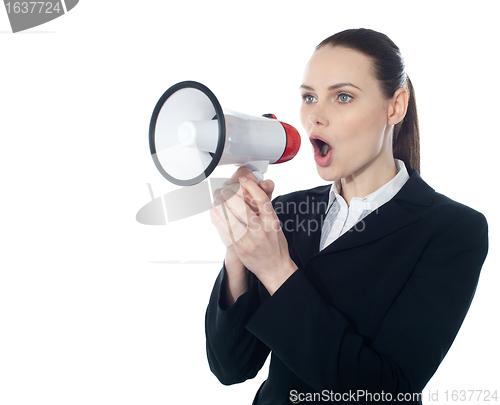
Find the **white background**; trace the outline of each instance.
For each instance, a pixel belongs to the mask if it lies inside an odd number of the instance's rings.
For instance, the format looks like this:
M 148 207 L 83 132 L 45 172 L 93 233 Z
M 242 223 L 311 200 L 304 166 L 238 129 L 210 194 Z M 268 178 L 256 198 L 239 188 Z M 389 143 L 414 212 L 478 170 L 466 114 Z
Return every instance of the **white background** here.
M 267 366 L 254 380 L 231 387 L 222 386 L 210 372 L 205 356 L 204 311 L 225 251 L 206 213 L 164 226 L 144 226 L 135 221 L 135 213 L 151 199 L 146 183 L 151 183 L 156 197 L 172 189 L 154 167 L 148 148 L 148 125 L 156 101 L 167 88 L 182 80 L 197 80 L 210 87 L 224 107 L 254 115 L 271 112 L 303 132 L 298 116 L 301 74 L 317 42 L 345 28 L 369 27 L 386 33 L 401 47 L 416 92 L 421 126 L 422 177 L 438 191 L 486 214 L 490 227 L 490 250 L 471 309 L 454 344 L 423 396 L 439 391 L 439 403 L 445 404 L 445 390 L 499 390 L 498 275 L 498 152 L 499 80 L 497 13 L 495 1 L 476 1 L 469 4 L 446 1 L 413 2 L 391 1 L 254 1 L 81 1 L 68 15 L 26 32 L 12 35 L 6 13 L 0 9 L 0 125 L 1 221 L 2 247 L 0 255 L 0 404 L 188 404 L 193 403 L 250 404 L 258 387 L 267 375 Z M 276 195 L 322 184 L 314 165 L 308 140 L 304 138 L 300 154 L 290 163 L 269 168 L 267 176 L 276 182 Z M 185 261 L 202 261 L 210 263 L 190 264 Z

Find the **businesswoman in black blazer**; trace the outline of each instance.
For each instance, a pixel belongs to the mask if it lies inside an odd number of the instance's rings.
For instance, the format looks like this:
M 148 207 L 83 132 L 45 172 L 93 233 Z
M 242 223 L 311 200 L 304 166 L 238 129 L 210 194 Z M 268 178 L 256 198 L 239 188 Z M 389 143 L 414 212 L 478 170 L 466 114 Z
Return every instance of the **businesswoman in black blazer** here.
M 236 196 L 224 189 L 219 197 L 226 201 L 211 210 L 211 218 L 227 248 L 224 264 L 213 290 L 206 314 L 207 353 L 211 370 L 224 385 L 238 383 L 255 376 L 271 352 L 269 375 L 254 399 L 254 404 L 398 401 L 402 403 L 421 403 L 420 394 L 451 346 L 471 303 L 488 246 L 487 224 L 483 215 L 434 191 L 419 175 L 419 138 L 415 98 L 397 46 L 386 35 L 370 30 L 346 30 L 326 39 L 317 47 L 306 68 L 301 88 L 301 121 L 310 138 L 319 175 L 333 184 L 282 196 L 270 201 L 274 185 L 270 179 L 258 184 L 250 173 L 240 168 L 235 175 L 241 186 Z

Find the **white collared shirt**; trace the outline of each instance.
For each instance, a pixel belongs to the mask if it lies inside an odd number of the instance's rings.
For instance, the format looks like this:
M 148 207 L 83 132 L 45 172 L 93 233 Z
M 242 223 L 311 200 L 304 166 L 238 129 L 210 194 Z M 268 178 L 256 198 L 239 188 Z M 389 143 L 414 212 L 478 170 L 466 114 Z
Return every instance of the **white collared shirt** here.
M 363 198 L 353 197 L 350 202 L 349 207 L 340 193 L 340 182 L 334 182 L 331 186 L 327 211 L 332 210 L 337 212 L 328 236 L 320 250 L 332 243 L 342 235 L 352 228 L 368 215 L 393 198 L 403 186 L 409 178 L 408 173 L 404 164 L 401 160 L 395 159 L 396 168 L 398 172 L 394 178 L 384 185 L 372 193 Z

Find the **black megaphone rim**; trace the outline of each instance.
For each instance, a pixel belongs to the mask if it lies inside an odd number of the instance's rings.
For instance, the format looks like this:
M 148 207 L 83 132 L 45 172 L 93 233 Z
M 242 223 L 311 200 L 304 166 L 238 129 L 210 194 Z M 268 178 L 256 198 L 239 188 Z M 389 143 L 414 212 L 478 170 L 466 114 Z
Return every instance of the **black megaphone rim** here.
M 217 166 L 222 156 L 225 144 L 225 139 L 226 127 L 224 115 L 221 106 L 216 97 L 210 89 L 201 83 L 194 81 L 183 81 L 172 86 L 163 94 L 157 103 L 153 112 L 150 124 L 149 133 L 149 140 L 150 150 L 154 163 L 161 174 L 169 181 L 180 186 L 188 186 L 197 184 L 208 178 Z M 186 180 L 178 179 L 168 174 L 159 161 L 156 154 L 155 137 L 155 132 L 157 120 L 160 112 L 166 100 L 176 92 L 185 88 L 194 88 L 204 93 L 212 103 L 217 114 L 212 118 L 218 120 L 218 141 L 215 153 L 211 153 L 212 160 L 203 173 L 191 179 Z

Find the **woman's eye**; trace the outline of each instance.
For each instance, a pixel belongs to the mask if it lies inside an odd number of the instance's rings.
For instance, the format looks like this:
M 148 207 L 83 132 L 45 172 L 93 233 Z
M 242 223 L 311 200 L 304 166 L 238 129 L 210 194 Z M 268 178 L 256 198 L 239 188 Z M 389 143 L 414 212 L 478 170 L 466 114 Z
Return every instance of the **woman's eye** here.
M 303 95 L 302 97 L 305 103 L 313 103 L 317 101 L 315 97 L 311 95 Z
M 342 103 L 346 103 L 350 102 L 353 98 L 353 97 L 347 94 L 341 94 L 338 96 L 338 100 Z

